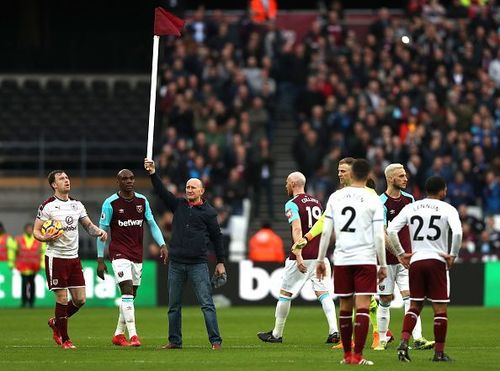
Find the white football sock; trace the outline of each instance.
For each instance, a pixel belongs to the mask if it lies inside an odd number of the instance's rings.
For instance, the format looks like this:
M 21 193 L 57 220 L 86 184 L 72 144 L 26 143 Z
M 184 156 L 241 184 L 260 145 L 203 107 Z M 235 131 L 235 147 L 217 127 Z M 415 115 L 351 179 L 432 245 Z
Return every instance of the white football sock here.
M 116 336 L 117 335 L 124 334 L 126 327 L 126 323 L 123 316 L 122 311 L 122 307 L 120 304 L 119 309 L 119 316 L 116 329 L 114 335 Z
M 131 295 L 122 295 L 122 299 L 121 306 L 122 312 L 126 325 L 128 332 L 129 338 L 138 334 L 136 332 L 135 320 L 134 297 Z
M 276 318 L 275 322 L 275 326 L 272 332 L 273 336 L 277 338 L 282 337 L 285 324 L 288 315 L 290 310 L 291 302 L 291 298 L 287 297 L 280 296 L 276 306 L 275 316 Z
M 390 302 L 389 304 L 385 304 L 381 301 L 380 300 L 377 310 L 377 320 L 378 328 L 380 339 L 380 341 L 387 341 L 387 331 L 389 327 L 390 319 Z
M 327 292 L 318 298 L 322 305 L 323 310 L 327 319 L 329 327 L 329 335 L 338 332 L 337 320 L 336 318 L 335 303 Z

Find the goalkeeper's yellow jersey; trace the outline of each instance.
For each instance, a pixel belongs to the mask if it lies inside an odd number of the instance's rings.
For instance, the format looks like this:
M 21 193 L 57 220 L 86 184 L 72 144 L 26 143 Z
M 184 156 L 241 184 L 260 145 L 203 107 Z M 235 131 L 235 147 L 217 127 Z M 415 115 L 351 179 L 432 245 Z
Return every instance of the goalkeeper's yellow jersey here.
M 311 240 L 321 234 L 323 229 L 324 221 L 325 217 L 325 213 L 323 213 L 319 219 L 317 221 L 306 234 L 308 240 Z M 376 194 L 375 190 L 369 187 L 364 187 L 374 192 Z

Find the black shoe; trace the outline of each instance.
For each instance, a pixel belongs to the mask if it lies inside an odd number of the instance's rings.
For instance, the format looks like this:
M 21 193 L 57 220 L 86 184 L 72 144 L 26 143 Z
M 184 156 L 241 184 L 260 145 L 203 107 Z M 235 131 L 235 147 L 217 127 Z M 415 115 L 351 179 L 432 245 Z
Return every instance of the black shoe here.
M 432 359 L 433 362 L 452 362 L 452 359 L 447 355 L 443 352 L 435 352 L 434 356 Z
M 327 344 L 338 344 L 340 341 L 340 337 L 338 332 L 334 332 L 334 333 L 328 335 L 328 337 L 326 341 Z
M 405 342 L 403 341 L 402 340 L 397 349 L 398 353 L 398 359 L 402 362 L 411 362 L 408 351 L 408 344 Z
M 282 343 L 282 337 L 277 338 L 273 336 L 272 331 L 268 331 L 270 332 L 261 332 L 257 334 L 258 338 L 263 341 L 265 342 L 274 343 Z
M 162 346 L 161 349 L 167 350 L 174 349 L 182 349 L 182 346 L 177 344 L 169 343 L 167 344 Z

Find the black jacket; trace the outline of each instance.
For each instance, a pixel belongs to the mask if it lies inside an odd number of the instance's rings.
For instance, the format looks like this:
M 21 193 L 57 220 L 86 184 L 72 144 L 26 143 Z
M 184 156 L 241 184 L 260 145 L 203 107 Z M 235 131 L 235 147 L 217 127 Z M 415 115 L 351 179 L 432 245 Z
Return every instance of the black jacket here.
M 216 253 L 217 263 L 224 263 L 225 257 L 222 235 L 217 219 L 217 211 L 205 200 L 202 205 L 196 206 L 190 206 L 186 198 L 178 198 L 172 193 L 165 188 L 160 179 L 156 173 L 150 176 L 155 191 L 163 201 L 168 209 L 173 212 L 172 235 L 169 250 L 169 257 L 172 261 L 180 263 L 191 264 L 207 262 L 207 256 L 208 250 L 212 245 Z

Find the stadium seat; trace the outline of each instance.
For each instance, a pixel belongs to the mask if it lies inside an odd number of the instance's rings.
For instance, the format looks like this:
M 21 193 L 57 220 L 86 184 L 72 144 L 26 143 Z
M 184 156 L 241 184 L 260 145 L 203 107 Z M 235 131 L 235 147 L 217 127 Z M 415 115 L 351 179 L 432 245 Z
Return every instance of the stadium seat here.
M 48 79 L 46 83 L 45 88 L 46 92 L 52 95 L 56 94 L 58 95 L 62 93 L 63 91 L 63 85 L 61 80 L 52 79 Z
M 70 94 L 79 95 L 83 95 L 87 93 L 87 88 L 84 81 L 80 80 L 71 80 L 68 85 L 68 93 Z
M 119 97 L 123 97 L 131 94 L 132 93 L 132 89 L 128 81 L 122 80 L 116 80 L 113 87 L 113 92 L 114 96 Z
M 101 97 L 106 96 L 109 94 L 109 88 L 107 82 L 103 80 L 93 80 L 91 84 L 91 94 L 95 96 Z
M 1 88 L 3 90 L 13 92 L 11 91 L 15 91 L 19 89 L 18 81 L 14 79 L 6 79 L 2 81 Z
M 23 88 L 24 92 L 33 92 L 38 93 L 42 90 L 41 89 L 40 81 L 38 80 L 26 79 L 23 84 Z

